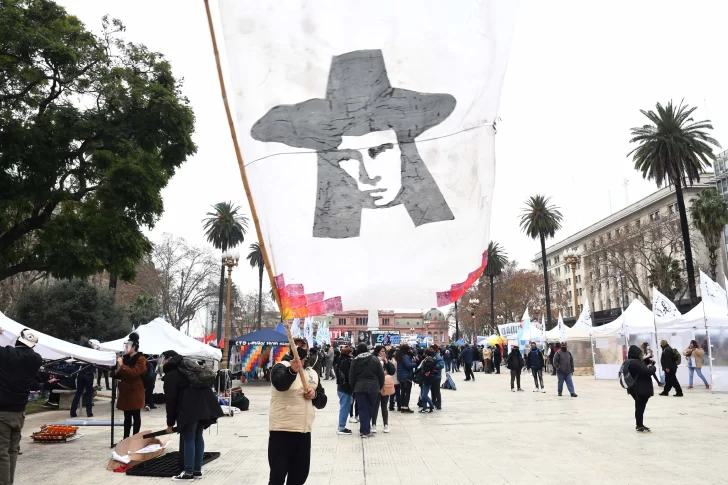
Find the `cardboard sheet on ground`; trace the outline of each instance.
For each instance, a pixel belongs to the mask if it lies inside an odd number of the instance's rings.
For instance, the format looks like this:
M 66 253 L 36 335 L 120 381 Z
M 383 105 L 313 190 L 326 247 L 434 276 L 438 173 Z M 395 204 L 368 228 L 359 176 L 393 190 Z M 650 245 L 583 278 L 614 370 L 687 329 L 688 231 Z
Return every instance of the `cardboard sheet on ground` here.
M 507 0 L 444 2 L 418 0 L 347 2 L 336 0 L 268 0 L 253 2 L 220 0 L 222 30 L 231 82 L 228 91 L 235 109 L 237 133 L 261 227 L 281 295 L 285 318 L 324 314 L 344 309 L 427 308 L 446 305 L 458 299 L 484 270 L 495 173 L 494 126 L 518 2 Z

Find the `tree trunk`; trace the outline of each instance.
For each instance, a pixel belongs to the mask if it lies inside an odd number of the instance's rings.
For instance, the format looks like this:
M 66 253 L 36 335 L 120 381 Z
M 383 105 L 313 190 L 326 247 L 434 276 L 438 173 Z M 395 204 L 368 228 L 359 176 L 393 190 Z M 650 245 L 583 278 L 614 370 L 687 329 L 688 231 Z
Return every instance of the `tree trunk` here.
M 687 274 L 688 286 L 691 302 L 693 305 L 697 304 L 697 296 L 695 276 L 689 230 L 689 226 L 686 213 L 685 204 L 683 199 L 682 186 L 680 180 L 676 180 L 674 184 L 678 207 L 682 234 L 683 239 Z
M 708 247 L 709 257 L 709 262 L 711 278 L 717 282 L 717 274 L 718 254 L 717 252 L 718 248 L 714 248 Z
M 494 277 L 495 276 L 491 275 L 489 276 L 490 280 L 490 309 L 491 325 L 491 329 L 495 329 L 494 312 Z
M 549 287 L 548 271 L 546 255 L 545 244 L 545 238 L 542 232 L 540 235 L 540 239 L 542 255 L 542 261 L 544 277 L 544 282 L 546 305 L 546 329 L 552 329 L 551 322 L 551 307 Z
M 112 298 L 115 303 L 116 292 L 118 280 L 118 275 L 114 273 L 110 273 L 109 278 L 109 289 L 112 294 Z
M 262 297 L 263 275 L 263 266 L 259 266 L 259 288 L 258 315 L 257 328 L 259 331 L 262 327 L 261 325 L 262 323 Z
M 222 334 L 223 314 L 223 303 L 225 283 L 225 265 L 221 263 L 221 272 L 219 288 L 218 311 L 217 325 L 216 334 L 216 338 L 219 342 Z

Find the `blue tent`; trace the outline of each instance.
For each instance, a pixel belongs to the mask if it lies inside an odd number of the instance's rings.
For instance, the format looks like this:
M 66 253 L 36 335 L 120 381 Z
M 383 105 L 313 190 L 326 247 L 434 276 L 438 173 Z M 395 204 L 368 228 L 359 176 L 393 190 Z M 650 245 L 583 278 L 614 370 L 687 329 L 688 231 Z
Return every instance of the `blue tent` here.
M 267 328 L 230 340 L 230 345 L 288 345 L 288 339 L 286 335 L 282 334 L 271 328 Z
M 282 322 L 278 322 L 280 323 L 276 326 L 275 331 L 280 333 L 284 335 L 288 335 L 286 333 L 285 327 Z

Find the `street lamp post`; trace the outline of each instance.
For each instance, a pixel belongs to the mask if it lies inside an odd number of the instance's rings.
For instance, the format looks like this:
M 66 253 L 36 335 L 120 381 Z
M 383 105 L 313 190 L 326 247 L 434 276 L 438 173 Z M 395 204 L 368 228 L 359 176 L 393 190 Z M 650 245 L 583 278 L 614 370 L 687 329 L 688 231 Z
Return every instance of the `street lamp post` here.
M 473 330 L 476 334 L 478 333 L 476 328 L 475 313 L 475 309 L 479 303 L 479 299 L 475 298 L 470 298 L 469 302 L 471 306 L 471 314 L 473 326 Z
M 570 265 L 572 274 L 573 301 L 574 303 L 574 314 L 575 318 L 578 318 L 578 301 L 576 275 L 576 268 L 577 264 L 581 262 L 581 254 L 575 249 L 568 249 L 563 252 L 563 257 L 566 264 Z
M 231 310 L 230 306 L 231 292 L 231 276 L 233 267 L 238 265 L 240 258 L 239 252 L 235 251 L 234 253 L 228 251 L 223 254 L 222 259 L 222 263 L 228 268 L 227 286 L 225 324 L 224 335 L 219 340 L 222 345 L 222 361 L 220 367 L 222 369 L 228 369 L 229 365 L 229 344 L 231 328 Z
M 456 343 L 459 339 L 459 329 L 458 312 L 458 308 L 457 299 L 455 302 L 455 310 L 456 330 L 455 341 Z

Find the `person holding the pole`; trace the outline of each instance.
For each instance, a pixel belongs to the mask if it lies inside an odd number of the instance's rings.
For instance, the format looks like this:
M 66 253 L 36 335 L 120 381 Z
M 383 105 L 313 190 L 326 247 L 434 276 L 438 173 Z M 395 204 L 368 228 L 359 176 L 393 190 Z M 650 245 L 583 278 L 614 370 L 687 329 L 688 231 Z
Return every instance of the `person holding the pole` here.
M 306 339 L 294 339 L 298 356 L 294 356 L 291 351 L 277 364 L 271 369 L 271 379 L 272 387 L 269 417 L 269 436 L 268 459 L 270 468 L 269 485 L 303 485 L 308 477 L 310 466 L 311 442 L 311 433 L 316 409 L 322 409 L 326 406 L 327 398 L 316 371 L 312 369 L 307 360 L 308 346 Z M 305 386 L 298 374 L 302 369 L 306 382 Z

